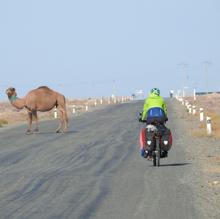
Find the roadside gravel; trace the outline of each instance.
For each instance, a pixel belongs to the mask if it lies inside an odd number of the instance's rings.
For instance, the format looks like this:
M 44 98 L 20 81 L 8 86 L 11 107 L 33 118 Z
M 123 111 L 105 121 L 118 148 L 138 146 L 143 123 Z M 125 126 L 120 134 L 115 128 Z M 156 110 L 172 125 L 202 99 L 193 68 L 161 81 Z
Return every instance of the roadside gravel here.
M 173 105 L 170 108 L 171 112 L 170 113 L 174 114 L 173 118 L 175 118 L 176 122 L 176 128 L 175 132 L 180 134 L 181 131 L 183 136 L 178 136 L 176 144 L 177 145 L 183 141 L 185 145 L 185 153 L 188 154 L 187 158 L 187 162 L 192 163 L 192 174 L 189 178 L 189 184 L 195 189 L 193 189 L 197 197 L 195 200 L 195 207 L 199 209 L 204 218 L 208 218 L 219 219 L 220 217 L 220 162 L 219 158 L 220 154 L 220 140 L 210 137 L 198 137 L 192 136 L 193 129 L 198 129 L 199 125 L 199 121 L 198 118 L 188 114 L 185 109 L 180 103 L 173 99 L 174 100 L 168 100 L 168 104 Z

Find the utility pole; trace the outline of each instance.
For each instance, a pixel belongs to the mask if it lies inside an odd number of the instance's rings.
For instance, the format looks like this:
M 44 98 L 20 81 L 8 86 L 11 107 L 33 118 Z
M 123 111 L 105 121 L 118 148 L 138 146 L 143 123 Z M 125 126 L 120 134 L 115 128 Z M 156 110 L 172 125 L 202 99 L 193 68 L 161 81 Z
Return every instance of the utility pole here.
M 112 90 L 113 88 L 112 93 L 112 97 L 116 97 L 116 80 L 111 81 L 113 82 L 113 87 Z
M 185 88 L 187 88 L 188 80 L 189 78 L 187 74 L 187 67 L 190 66 L 186 63 L 179 63 L 181 64 L 177 64 L 182 68 L 182 73 L 183 77 L 182 82 L 182 89 L 183 99 L 185 96 Z
M 208 85 L 208 68 L 212 63 L 208 61 L 203 61 L 202 63 L 204 67 L 205 80 L 206 92 L 208 95 L 208 88 L 209 90 Z

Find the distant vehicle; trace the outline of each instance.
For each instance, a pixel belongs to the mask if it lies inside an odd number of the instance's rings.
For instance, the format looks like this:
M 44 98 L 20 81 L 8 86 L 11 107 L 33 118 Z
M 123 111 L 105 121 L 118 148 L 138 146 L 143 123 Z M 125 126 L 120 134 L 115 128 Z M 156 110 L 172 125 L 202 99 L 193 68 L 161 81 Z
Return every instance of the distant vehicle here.
M 136 99 L 144 99 L 144 94 L 143 90 L 136 90 L 135 94 L 134 94 Z
M 170 90 L 170 98 L 173 98 L 174 92 L 174 90 Z

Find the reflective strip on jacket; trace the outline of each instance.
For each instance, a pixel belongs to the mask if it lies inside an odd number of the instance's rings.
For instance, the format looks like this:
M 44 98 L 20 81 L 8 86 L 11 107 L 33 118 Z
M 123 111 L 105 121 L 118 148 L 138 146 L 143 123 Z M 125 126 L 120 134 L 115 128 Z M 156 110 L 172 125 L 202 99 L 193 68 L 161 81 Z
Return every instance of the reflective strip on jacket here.
M 162 108 L 166 116 L 167 116 L 167 109 L 166 104 L 164 100 L 161 96 L 156 95 L 152 93 L 152 94 L 149 95 L 148 98 L 145 99 L 145 101 L 142 114 L 142 120 L 145 120 L 146 118 L 147 113 L 149 109 L 156 107 L 158 107 Z

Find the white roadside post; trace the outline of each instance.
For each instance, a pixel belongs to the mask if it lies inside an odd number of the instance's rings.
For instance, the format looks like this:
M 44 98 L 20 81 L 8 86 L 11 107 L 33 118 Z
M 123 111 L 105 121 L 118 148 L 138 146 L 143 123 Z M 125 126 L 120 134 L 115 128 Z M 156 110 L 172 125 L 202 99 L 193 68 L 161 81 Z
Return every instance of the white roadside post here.
M 194 101 L 196 101 L 196 90 L 195 88 L 193 92 L 194 94 Z
M 200 122 L 204 121 L 204 113 L 203 108 L 200 108 Z
M 100 102 L 101 106 L 103 103 L 103 99 L 101 99 Z
M 57 108 L 55 108 L 54 111 L 54 117 L 56 120 L 57 116 Z
M 196 113 L 196 106 L 193 106 L 193 109 L 192 114 L 195 115 Z
M 95 99 L 94 105 L 97 106 L 97 101 Z
M 191 105 L 188 105 L 189 113 L 190 115 L 192 112 L 192 110 Z
M 207 130 L 207 134 L 210 135 L 212 134 L 212 129 L 211 122 L 211 118 L 209 117 L 206 118 Z
M 88 111 L 88 105 L 86 105 L 86 111 Z
M 73 107 L 72 112 L 74 115 L 76 113 L 76 109 L 74 105 Z

